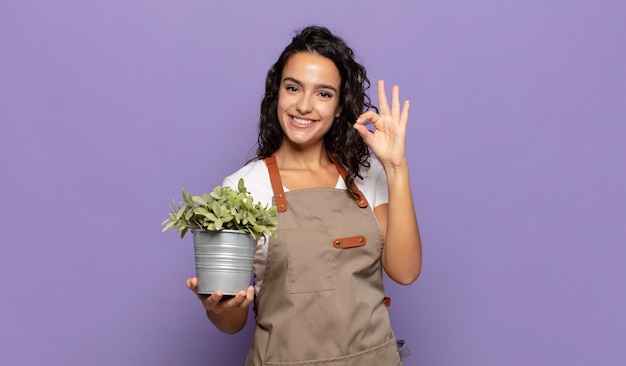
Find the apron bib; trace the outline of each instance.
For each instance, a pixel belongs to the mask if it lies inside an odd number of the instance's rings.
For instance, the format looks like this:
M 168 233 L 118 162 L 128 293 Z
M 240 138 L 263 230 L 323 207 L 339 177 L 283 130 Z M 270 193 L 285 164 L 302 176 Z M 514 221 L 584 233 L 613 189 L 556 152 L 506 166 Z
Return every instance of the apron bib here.
M 313 188 L 284 192 L 274 155 L 266 159 L 274 192 L 274 200 L 278 207 L 278 236 L 270 240 L 263 284 L 255 300 L 258 320 L 253 342 L 247 358 L 247 366 L 325 365 L 330 366 L 402 366 L 384 302 L 381 257 L 383 241 L 378 222 L 363 195 L 358 201 L 345 190 L 326 188 Z M 345 180 L 345 169 L 336 163 L 340 172 Z

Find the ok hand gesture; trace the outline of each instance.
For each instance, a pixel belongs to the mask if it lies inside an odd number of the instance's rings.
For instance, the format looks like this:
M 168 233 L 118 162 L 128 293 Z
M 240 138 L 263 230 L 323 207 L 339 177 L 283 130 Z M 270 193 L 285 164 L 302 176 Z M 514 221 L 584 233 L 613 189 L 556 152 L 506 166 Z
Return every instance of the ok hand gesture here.
M 375 155 L 386 168 L 395 168 L 401 166 L 406 165 L 406 130 L 408 122 L 409 100 L 405 101 L 400 110 L 399 88 L 396 84 L 392 88 L 392 100 L 390 109 L 385 92 L 384 81 L 380 80 L 377 86 L 380 115 L 373 111 L 368 111 L 360 115 L 354 126 Z M 364 125 L 371 123 L 375 129 L 373 133 Z

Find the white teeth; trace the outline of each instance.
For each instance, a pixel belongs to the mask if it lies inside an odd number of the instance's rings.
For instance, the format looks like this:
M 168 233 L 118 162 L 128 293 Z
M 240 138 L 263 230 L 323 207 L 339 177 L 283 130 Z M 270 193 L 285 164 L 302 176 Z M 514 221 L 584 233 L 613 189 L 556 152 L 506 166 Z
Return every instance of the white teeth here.
M 314 122 L 310 120 L 306 120 L 293 117 L 294 118 L 292 118 L 295 123 L 302 125 L 309 125 L 313 123 Z

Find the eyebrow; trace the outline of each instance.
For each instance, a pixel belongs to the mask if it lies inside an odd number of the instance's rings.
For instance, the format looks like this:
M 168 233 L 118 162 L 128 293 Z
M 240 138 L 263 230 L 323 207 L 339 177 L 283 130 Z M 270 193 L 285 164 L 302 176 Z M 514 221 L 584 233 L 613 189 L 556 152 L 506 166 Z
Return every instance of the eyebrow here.
M 315 89 L 329 89 L 335 92 L 336 93 L 338 93 L 337 89 L 333 86 L 328 84 L 316 84 L 314 85 Z M 302 87 L 304 86 L 304 83 L 292 77 L 285 77 L 282 82 L 289 81 L 290 81 Z

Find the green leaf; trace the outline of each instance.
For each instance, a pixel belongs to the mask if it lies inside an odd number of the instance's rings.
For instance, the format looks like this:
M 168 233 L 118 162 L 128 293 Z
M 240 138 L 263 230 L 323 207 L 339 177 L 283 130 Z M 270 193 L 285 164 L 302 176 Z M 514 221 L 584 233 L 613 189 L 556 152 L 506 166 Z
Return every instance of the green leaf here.
M 174 227 L 175 223 L 176 222 L 169 222 L 162 230 L 162 232 L 164 232 L 169 229 L 173 227 Z
M 175 219 L 176 220 L 180 220 L 183 216 L 185 212 L 185 207 L 181 207 L 176 214 Z
M 206 206 L 208 202 L 207 201 L 203 196 L 193 196 L 193 202 L 194 202 L 199 205 L 202 206 L 202 205 Z
M 242 178 L 240 178 L 238 182 L 238 191 L 242 193 L 247 193 L 246 188 L 244 184 L 244 179 Z
M 222 216 L 220 207 L 220 203 L 218 201 L 214 201 L 212 204 L 212 208 L 211 206 L 213 212 L 217 217 L 221 217 Z
M 181 232 L 181 239 L 189 229 L 201 229 L 214 230 L 233 229 L 246 231 L 258 240 L 262 235 L 276 236 L 277 214 L 276 206 L 263 206 L 260 202 L 254 203 L 254 199 L 245 187 L 243 179 L 239 179 L 236 190 L 229 187 L 216 186 L 211 193 L 204 193 L 200 196 L 194 196 L 182 188 L 183 202 L 177 204 L 175 200 L 169 208 L 169 217 L 162 222 L 163 231 L 173 228 Z
M 235 218 L 236 217 L 228 213 L 222 217 L 222 221 L 226 223 L 227 222 L 232 222 Z

